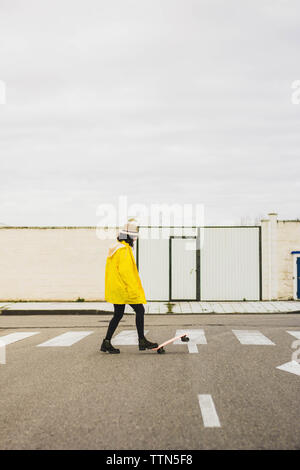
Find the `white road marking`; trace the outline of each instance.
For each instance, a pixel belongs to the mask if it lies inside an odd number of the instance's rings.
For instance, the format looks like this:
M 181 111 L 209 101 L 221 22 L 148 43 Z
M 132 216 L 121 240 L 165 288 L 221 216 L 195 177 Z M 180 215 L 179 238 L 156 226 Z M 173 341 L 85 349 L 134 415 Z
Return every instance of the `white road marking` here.
M 216 411 L 214 403 L 211 395 L 207 394 L 199 394 L 198 396 L 199 404 L 202 415 L 203 423 L 205 427 L 221 427 L 220 421 Z
M 1 338 L 0 341 L 0 364 L 6 364 L 6 345 L 5 343 L 1 341 Z
M 90 331 L 80 331 L 78 332 L 67 332 L 45 342 L 38 345 L 36 346 L 39 347 L 67 347 L 72 345 L 94 332 Z
M 274 345 L 274 343 L 268 338 L 259 331 L 255 330 L 232 330 L 232 331 L 240 342 L 241 344 L 248 345 Z
M 176 330 L 176 332 L 175 336 L 178 336 L 183 334 L 186 333 L 190 340 L 186 343 L 181 341 L 180 339 L 175 341 L 174 340 L 174 344 L 180 344 L 185 345 L 185 343 L 188 347 L 189 353 L 197 353 L 199 352 L 197 346 L 197 344 L 207 344 L 205 334 L 203 329 L 179 329 L 181 330 Z
M 293 331 L 291 330 L 286 332 L 298 339 L 300 339 L 300 331 Z
M 118 334 L 114 337 L 113 337 L 111 341 L 112 345 L 137 345 L 138 343 L 138 335 L 136 330 L 124 330 Z M 147 330 L 144 332 L 145 336 L 148 332 L 148 330 Z
M 16 333 L 12 333 L 5 336 L 1 336 L 0 339 L 2 341 L 2 345 L 3 343 L 6 345 L 19 341 L 31 336 L 38 334 L 40 332 L 18 332 Z
M 276 368 L 284 371 L 292 373 L 296 375 L 300 376 L 300 365 L 299 363 L 295 361 L 291 361 L 280 366 L 277 366 Z

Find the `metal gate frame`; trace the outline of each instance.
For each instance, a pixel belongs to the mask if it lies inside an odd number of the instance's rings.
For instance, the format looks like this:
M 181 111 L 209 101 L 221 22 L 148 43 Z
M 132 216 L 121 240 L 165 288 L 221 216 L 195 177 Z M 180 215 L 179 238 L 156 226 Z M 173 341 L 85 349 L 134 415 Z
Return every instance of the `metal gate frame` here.
M 200 300 L 200 241 L 198 236 L 194 236 L 170 236 L 169 241 L 169 301 L 196 301 Z M 176 299 L 172 298 L 172 239 L 176 239 L 174 238 L 181 239 L 196 239 L 196 248 L 195 252 L 196 260 L 196 299 Z
M 141 225 L 140 228 L 193 228 L 197 230 L 197 236 L 170 236 L 169 239 L 169 301 L 175 300 L 171 298 L 171 265 L 172 261 L 171 254 L 172 254 L 171 247 L 171 238 L 196 238 L 196 299 L 191 299 L 190 301 L 201 301 L 201 288 L 200 275 L 201 271 L 200 266 L 201 261 L 200 250 L 201 243 L 200 236 L 200 228 L 254 228 L 258 229 L 259 233 L 259 246 L 258 250 L 259 254 L 259 300 L 262 301 L 262 226 L 243 226 L 239 225 L 233 226 L 234 225 L 222 226 L 185 226 L 187 227 L 179 226 L 166 227 L 164 226 L 153 226 Z M 139 269 L 139 239 L 137 239 L 136 246 L 136 259 L 137 269 Z M 189 301 L 188 299 L 175 299 L 178 301 Z

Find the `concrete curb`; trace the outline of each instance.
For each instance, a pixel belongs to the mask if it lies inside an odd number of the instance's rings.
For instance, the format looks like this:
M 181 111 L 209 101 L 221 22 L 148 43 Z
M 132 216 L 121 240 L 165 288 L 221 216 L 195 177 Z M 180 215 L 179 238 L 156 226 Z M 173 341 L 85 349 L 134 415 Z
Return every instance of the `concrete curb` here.
M 21 315 L 19 316 L 30 315 L 97 315 L 112 314 L 114 313 L 102 310 L 94 310 L 96 309 L 90 310 L 39 310 L 35 309 L 33 310 L 6 310 L 0 311 L 0 316 L 16 316 Z
M 15 316 L 38 315 L 113 315 L 113 311 L 95 310 L 96 309 L 86 310 L 38 310 L 6 310 L 0 311 L 0 316 Z M 295 311 L 279 312 L 235 312 L 229 313 L 221 312 L 223 313 L 215 312 L 204 312 L 194 313 L 190 312 L 182 313 L 184 312 L 162 313 L 145 313 L 145 315 L 156 315 L 160 316 L 165 315 L 169 316 L 180 315 L 235 315 L 273 315 L 282 314 L 286 315 L 291 314 L 300 314 L 300 309 Z M 133 313 L 126 312 L 125 315 L 135 315 L 134 311 Z

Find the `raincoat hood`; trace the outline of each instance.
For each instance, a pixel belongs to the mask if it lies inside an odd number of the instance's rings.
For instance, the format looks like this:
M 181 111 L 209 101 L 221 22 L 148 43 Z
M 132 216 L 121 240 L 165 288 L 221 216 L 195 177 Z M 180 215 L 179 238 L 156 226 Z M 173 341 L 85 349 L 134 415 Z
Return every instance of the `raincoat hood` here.
M 109 247 L 108 252 L 108 257 L 111 257 L 117 250 L 121 248 L 125 248 L 125 245 L 122 243 L 118 241 L 116 242 L 115 242 Z

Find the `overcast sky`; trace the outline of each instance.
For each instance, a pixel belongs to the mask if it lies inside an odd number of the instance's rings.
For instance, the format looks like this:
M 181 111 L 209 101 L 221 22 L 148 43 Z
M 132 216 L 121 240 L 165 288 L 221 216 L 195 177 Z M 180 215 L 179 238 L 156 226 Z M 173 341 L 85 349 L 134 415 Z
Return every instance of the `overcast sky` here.
M 219 0 L 48 0 L 0 0 L 0 79 L 6 83 L 6 104 L 0 106 L 0 157 L 1 161 L 0 222 L 11 225 L 98 225 L 97 208 L 102 203 L 118 204 L 118 195 L 128 195 L 128 203 L 183 203 L 204 204 L 206 224 L 228 224 L 241 222 L 241 218 L 263 216 L 276 211 L 281 219 L 300 218 L 299 194 L 300 190 L 300 105 L 291 104 L 292 83 L 300 78 L 299 54 L 300 48 L 300 2 L 296 0 Z

